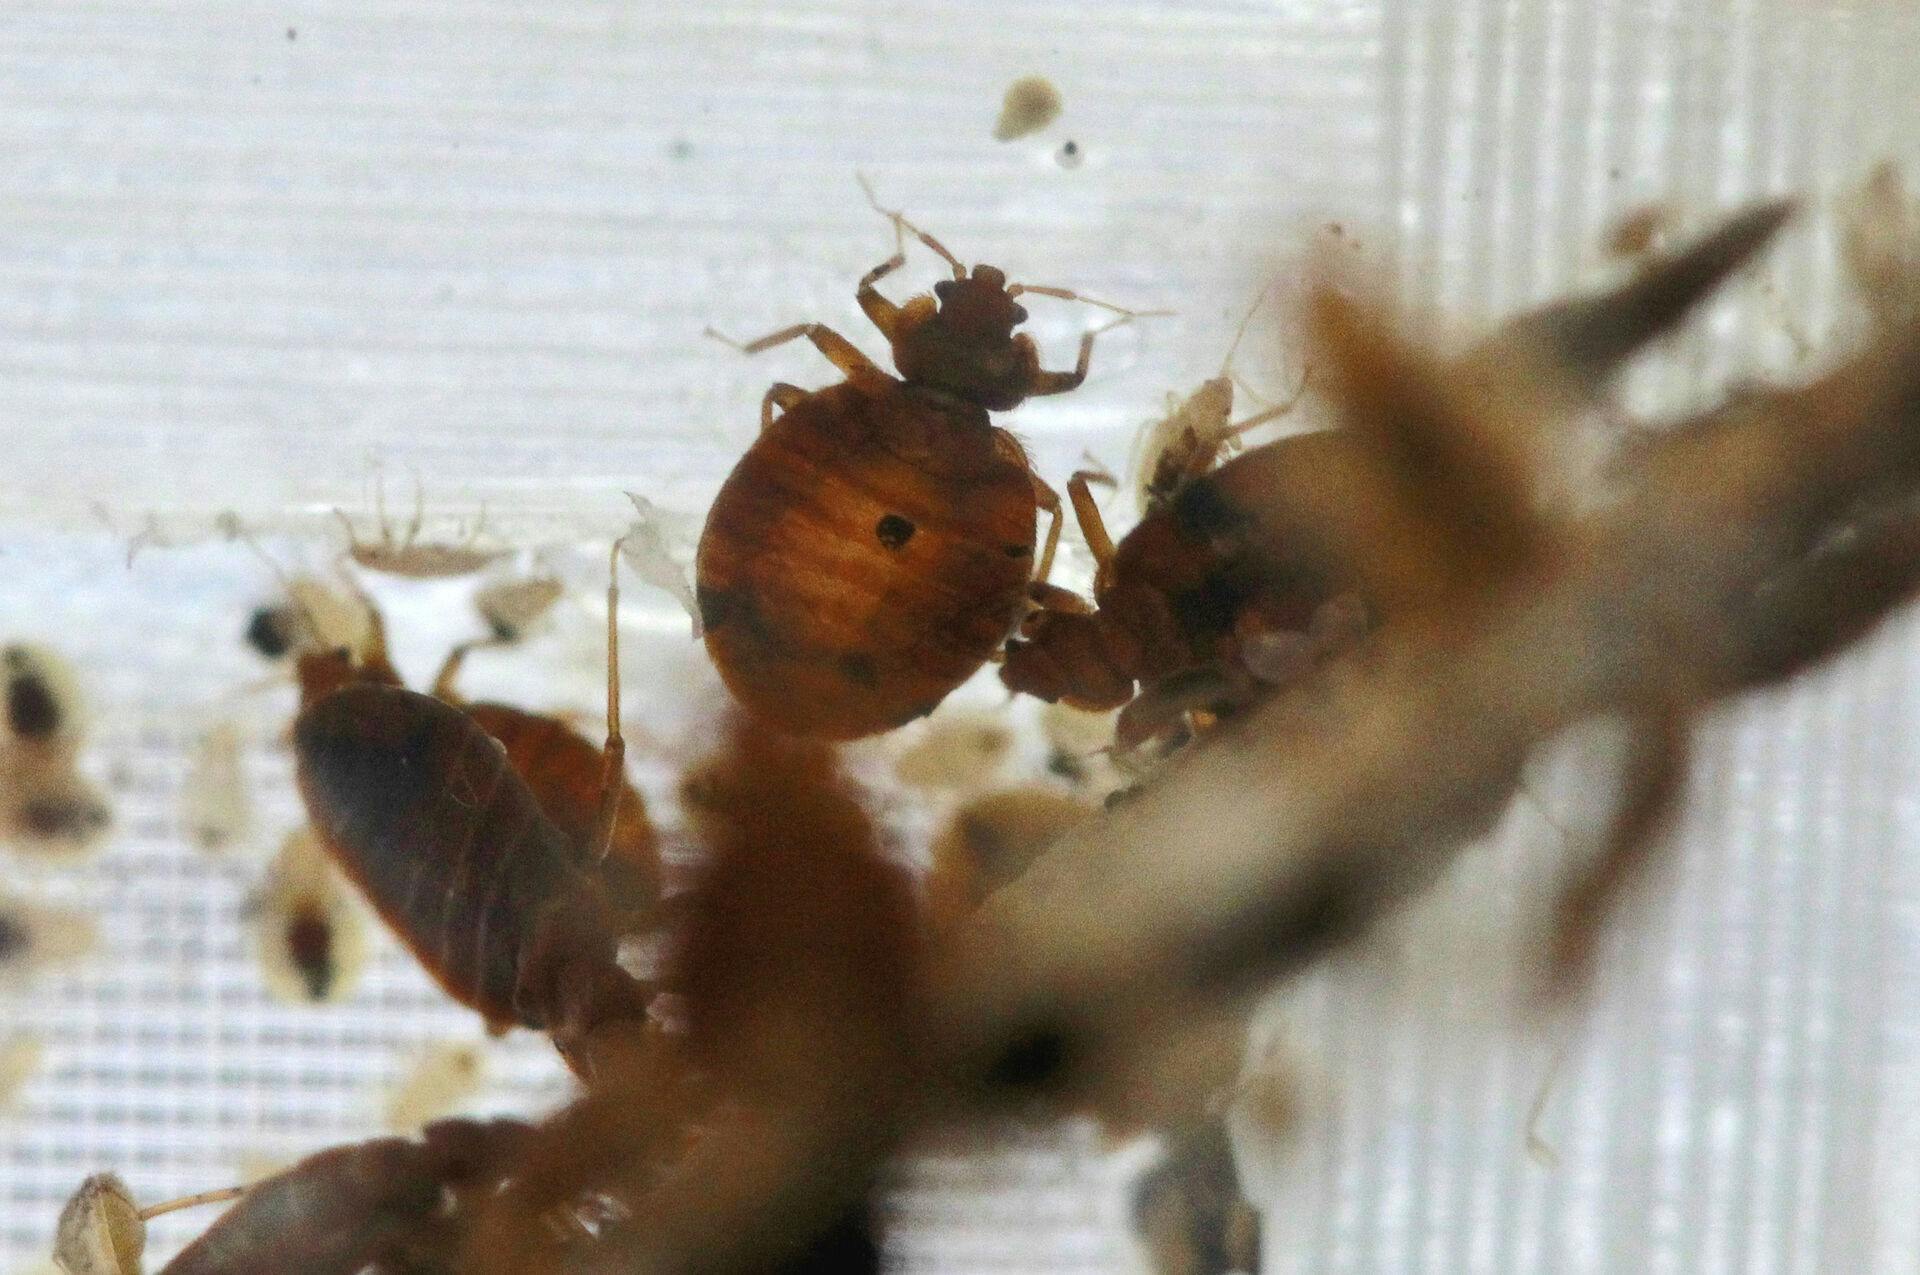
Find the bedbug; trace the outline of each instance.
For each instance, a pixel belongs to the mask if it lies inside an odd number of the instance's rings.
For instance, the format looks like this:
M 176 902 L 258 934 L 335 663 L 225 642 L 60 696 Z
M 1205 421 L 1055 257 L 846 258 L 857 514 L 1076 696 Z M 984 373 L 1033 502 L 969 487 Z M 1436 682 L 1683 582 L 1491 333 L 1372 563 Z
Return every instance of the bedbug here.
M 293 1005 L 334 1003 L 352 994 L 366 956 L 365 921 L 339 878 L 338 870 L 305 827 L 289 834 L 247 910 L 255 931 L 255 943 L 266 985 L 274 997 Z
M 619 718 L 616 625 L 617 583 L 609 582 L 608 740 L 597 753 L 565 725 L 501 706 L 492 713 L 404 690 L 380 649 L 358 665 L 345 653 L 317 653 L 302 660 L 303 707 L 294 729 L 299 782 L 311 822 L 331 854 L 449 995 L 480 1012 L 492 1031 L 520 1025 L 551 1030 L 564 1052 L 605 1018 L 639 1021 L 646 993 L 613 960 L 619 928 L 600 867 L 619 837 L 631 836 L 657 872 L 643 806 L 625 776 Z M 444 693 L 467 648 L 457 648 L 435 684 Z M 592 1064 L 569 1053 L 569 1059 L 587 1070 Z
M 0 836 L 41 853 L 64 854 L 90 849 L 112 820 L 104 798 L 76 766 L 86 717 L 75 674 L 63 658 L 49 648 L 27 644 L 10 644 L 0 649 L 0 692 L 4 697 L 4 717 L 0 719 Z
M 1303 481 L 1336 481 L 1335 471 L 1358 463 L 1352 440 L 1335 431 L 1293 435 L 1246 451 L 1207 473 L 1188 476 L 1155 503 L 1146 517 L 1116 545 L 1107 535 L 1086 486 L 1076 479 L 1069 490 L 1097 562 L 1093 608 L 1053 596 L 1010 645 L 1000 678 L 1011 689 L 1088 710 L 1125 707 L 1116 740 L 1123 747 L 1138 742 L 1187 709 L 1219 703 L 1264 676 L 1284 681 L 1324 649 L 1333 649 L 1362 631 L 1370 618 L 1352 580 L 1317 542 L 1312 528 L 1261 525 L 1245 510 L 1271 508 L 1270 494 Z M 1154 691 L 1147 703 L 1134 703 L 1140 683 Z
M 898 377 L 885 372 L 842 336 L 819 323 L 798 324 L 737 347 L 749 355 L 804 337 L 846 376 L 843 382 L 814 392 L 778 382 L 763 397 L 761 434 L 730 472 L 709 513 L 697 552 L 696 591 L 707 647 L 731 693 L 757 718 L 795 733 L 841 740 L 869 735 L 923 716 L 996 653 L 1026 609 L 1029 583 L 1048 575 L 1061 524 L 1059 497 L 1033 474 L 1019 441 L 989 419 L 1031 397 L 1069 392 L 1085 381 L 1096 332 L 1085 333 L 1072 371 L 1045 371 L 1031 336 L 1013 332 L 1028 316 L 1016 299 L 1030 293 L 1087 301 L 1068 290 L 1014 283 L 990 264 L 968 267 L 897 212 L 879 209 L 896 227 L 896 253 L 860 278 L 855 298 L 890 345 Z M 873 285 L 903 264 L 908 232 L 947 262 L 954 276 L 898 306 Z M 1039 510 L 1053 518 L 1037 567 L 1032 559 Z
M 82 713 L 76 677 L 66 661 L 48 647 L 17 643 L 0 648 L 0 678 L 4 679 L 6 733 L 14 742 L 35 747 L 48 747 L 78 738 Z
M 403 536 L 396 539 L 385 510 L 383 484 L 376 484 L 375 498 L 379 540 L 360 541 L 351 519 L 339 509 L 333 511 L 347 534 L 347 555 L 357 564 L 367 570 L 414 579 L 434 579 L 472 574 L 505 556 L 507 549 L 481 546 L 477 543 L 484 527 L 484 513 L 465 542 L 454 544 L 421 541 L 419 537 L 424 521 L 424 494 L 417 480 L 415 510 Z
M 1169 394 L 1167 415 L 1146 425 L 1136 442 L 1132 463 L 1136 500 L 1143 516 L 1171 497 L 1185 481 L 1213 468 L 1221 455 L 1237 450 L 1242 434 L 1291 413 L 1304 394 L 1310 377 L 1303 376 L 1301 385 L 1289 399 L 1236 422 L 1231 419 L 1237 382 L 1231 365 L 1251 321 L 1272 289 L 1263 289 L 1242 316 L 1218 373 L 1182 399 Z
M 1452 411 L 1456 404 L 1395 398 L 1395 380 L 1432 371 L 1403 363 L 1377 340 L 1335 329 L 1336 306 L 1324 308 L 1325 343 L 1341 363 L 1346 426 L 1289 436 L 1246 451 L 1204 472 L 1186 472 L 1117 545 L 1108 536 L 1083 475 L 1068 484 L 1072 503 L 1095 559 L 1094 606 L 1054 588 L 1038 595 L 1044 606 L 1009 647 L 1000 678 L 1011 689 L 1085 708 L 1123 707 L 1115 742 L 1123 749 L 1178 726 L 1193 713 L 1231 713 L 1350 646 L 1370 627 L 1436 597 L 1463 596 L 1531 552 L 1533 523 L 1482 517 L 1494 502 L 1476 484 L 1510 468 L 1497 422 L 1538 414 L 1513 366 L 1546 355 L 1598 381 L 1627 354 L 1676 320 L 1764 244 L 1780 220 L 1777 208 L 1739 217 L 1607 292 L 1558 302 L 1525 314 L 1450 364 L 1449 378 L 1476 387 L 1474 418 L 1494 422 L 1472 441 L 1487 454 L 1468 457 L 1436 452 L 1413 418 Z M 1547 394 L 1581 393 L 1569 377 L 1543 381 Z

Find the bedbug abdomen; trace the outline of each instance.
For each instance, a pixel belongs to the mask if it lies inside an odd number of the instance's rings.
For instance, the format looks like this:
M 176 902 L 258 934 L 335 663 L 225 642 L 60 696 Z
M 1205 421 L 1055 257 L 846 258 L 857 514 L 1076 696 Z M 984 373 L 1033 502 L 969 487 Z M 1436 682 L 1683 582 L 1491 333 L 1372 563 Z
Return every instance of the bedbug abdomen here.
M 542 1007 L 516 1002 L 522 963 L 544 914 L 590 884 L 581 870 L 581 852 L 542 813 L 532 790 L 510 767 L 503 747 L 461 711 L 425 695 L 388 686 L 360 685 L 341 690 L 307 708 L 295 722 L 295 740 L 300 784 L 312 824 L 331 854 L 448 993 L 481 1013 L 492 1027 L 545 1025 Z
M 1036 524 L 1033 484 L 1016 443 L 991 428 L 980 409 L 901 391 L 881 393 L 843 384 L 811 395 L 775 421 L 738 463 L 711 507 L 695 569 L 708 649 L 729 689 L 756 717 L 799 735 L 848 740 L 895 727 L 927 713 L 998 650 L 1025 606 Z
M 603 749 L 558 718 L 535 714 L 504 704 L 483 702 L 464 705 L 465 714 L 505 748 L 509 764 L 531 789 L 545 817 L 556 826 L 570 844 L 588 851 L 580 862 L 588 863 L 599 848 L 590 844 L 595 833 L 602 797 Z M 621 791 L 607 856 L 596 870 L 614 907 L 629 916 L 650 917 L 659 904 L 662 876 L 655 832 L 640 794 L 623 774 L 619 779 Z

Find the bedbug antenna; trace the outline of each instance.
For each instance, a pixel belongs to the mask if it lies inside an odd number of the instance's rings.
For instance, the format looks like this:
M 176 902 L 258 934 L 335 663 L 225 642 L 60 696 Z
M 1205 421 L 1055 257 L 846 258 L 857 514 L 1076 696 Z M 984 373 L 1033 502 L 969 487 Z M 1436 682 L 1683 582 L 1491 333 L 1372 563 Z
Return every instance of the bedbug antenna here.
M 1269 280 L 1258 292 L 1242 316 L 1235 330 L 1234 335 L 1221 365 L 1221 375 L 1230 375 L 1232 362 L 1254 316 L 1262 307 L 1275 288 L 1275 281 Z
M 910 233 L 924 245 L 947 262 L 952 269 L 956 280 L 964 280 L 967 276 L 967 267 L 943 243 L 907 219 L 902 211 L 885 207 L 880 203 L 872 186 L 864 173 L 856 171 L 856 177 L 872 208 L 893 223 L 896 234 L 896 254 L 904 249 L 904 235 Z
M 1041 295 L 1083 304 L 1106 310 L 1121 316 L 1121 322 L 1139 318 L 1171 316 L 1178 312 L 1171 309 L 1133 309 L 1082 294 L 1070 289 L 1045 285 L 1014 283 L 1006 289 L 1008 295 L 1013 298 L 1023 294 Z M 1114 323 L 1097 331 L 1105 331 L 1120 324 Z

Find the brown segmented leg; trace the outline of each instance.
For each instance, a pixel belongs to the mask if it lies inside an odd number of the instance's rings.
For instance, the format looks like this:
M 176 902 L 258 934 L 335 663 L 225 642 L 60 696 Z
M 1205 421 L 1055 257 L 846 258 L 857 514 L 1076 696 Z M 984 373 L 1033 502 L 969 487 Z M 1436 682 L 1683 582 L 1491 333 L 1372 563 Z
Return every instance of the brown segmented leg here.
M 1092 495 L 1089 484 L 1095 476 L 1087 471 L 1078 471 L 1069 479 L 1068 491 L 1081 532 L 1096 562 L 1095 590 L 1096 597 L 1109 585 L 1116 548 L 1104 525 L 1104 519 Z
M 740 343 L 711 327 L 705 328 L 705 334 L 746 354 L 753 355 L 797 339 L 806 338 L 850 381 L 892 380 L 889 376 L 848 340 L 823 324 L 815 323 L 802 323 L 781 329 L 749 342 Z
M 590 845 L 593 863 L 603 863 L 609 855 L 624 789 L 624 760 L 625 744 L 620 721 L 620 688 L 618 642 L 618 577 L 619 554 L 624 541 L 624 536 L 611 547 L 607 596 L 607 724 L 603 758 L 600 804 Z
M 455 682 L 468 654 L 471 650 L 507 645 L 507 639 L 496 638 L 474 639 L 455 645 L 445 658 L 433 682 L 429 693 L 435 698 L 456 706 L 462 705 L 464 701 L 455 688 Z
M 1137 316 L 1135 312 L 1121 311 L 1123 317 L 1082 335 L 1074 370 L 1063 372 L 1046 370 L 1040 367 L 1037 347 L 1030 336 L 1024 333 L 1014 337 L 1014 346 L 1027 371 L 1030 397 L 1044 396 L 1066 392 L 1077 388 L 1083 383 L 1090 368 L 1091 352 L 1097 337 L 1128 323 Z M 1059 290 L 1024 287 L 1025 291 L 1085 300 Z M 1024 285 L 1016 285 L 1008 290 L 1010 295 L 1017 294 Z M 1139 315 L 1167 313 L 1159 311 L 1142 311 Z M 1088 302 L 1103 305 L 1107 303 Z
M 887 208 L 880 204 L 872 187 L 863 174 L 855 174 L 872 208 L 892 223 L 896 233 L 896 252 L 893 258 L 870 274 L 865 282 L 870 282 L 903 263 L 903 234 L 910 234 L 948 263 L 957 281 L 966 278 L 967 272 L 963 263 L 937 239 L 907 219 L 901 211 Z
M 808 392 L 789 383 L 777 382 L 771 386 L 763 397 L 761 413 L 761 429 L 763 433 L 772 426 L 776 406 L 782 412 L 790 410 L 807 397 Z
M 1037 506 L 1050 515 L 1049 528 L 1033 578 L 1033 582 L 1043 585 L 1048 581 L 1060 538 L 1063 519 L 1063 511 L 1058 493 L 1036 474 L 1029 470 L 1028 476 L 1033 488 Z
M 891 342 L 899 326 L 900 307 L 879 293 L 872 285 L 904 264 L 904 255 L 897 251 L 893 256 L 868 271 L 858 282 L 856 298 L 863 311 L 879 331 Z

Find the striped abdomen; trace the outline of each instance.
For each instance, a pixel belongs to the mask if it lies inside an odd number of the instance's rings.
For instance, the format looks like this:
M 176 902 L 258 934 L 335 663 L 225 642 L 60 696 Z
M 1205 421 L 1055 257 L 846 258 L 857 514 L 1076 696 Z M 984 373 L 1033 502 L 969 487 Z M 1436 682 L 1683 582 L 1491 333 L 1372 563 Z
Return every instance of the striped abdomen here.
M 884 391 L 844 384 L 814 393 L 775 420 L 737 464 L 713 504 L 701 541 L 696 576 L 709 650 L 730 690 L 753 714 L 798 734 L 851 739 L 890 728 L 928 712 L 998 649 L 1021 614 L 1033 563 L 1036 506 L 1031 478 L 1017 444 L 975 407 L 934 399 L 898 386 Z
M 312 824 L 326 847 L 389 924 L 451 995 L 480 1012 L 492 1027 L 546 1025 L 546 1008 L 517 998 L 523 959 L 533 950 L 543 917 L 594 886 L 583 870 L 583 851 L 544 816 L 530 787 L 510 768 L 504 749 L 462 711 L 427 696 L 393 687 L 361 684 L 340 690 L 305 709 L 294 725 L 299 779 Z M 611 960 L 611 937 L 581 934 L 579 942 L 604 945 Z

